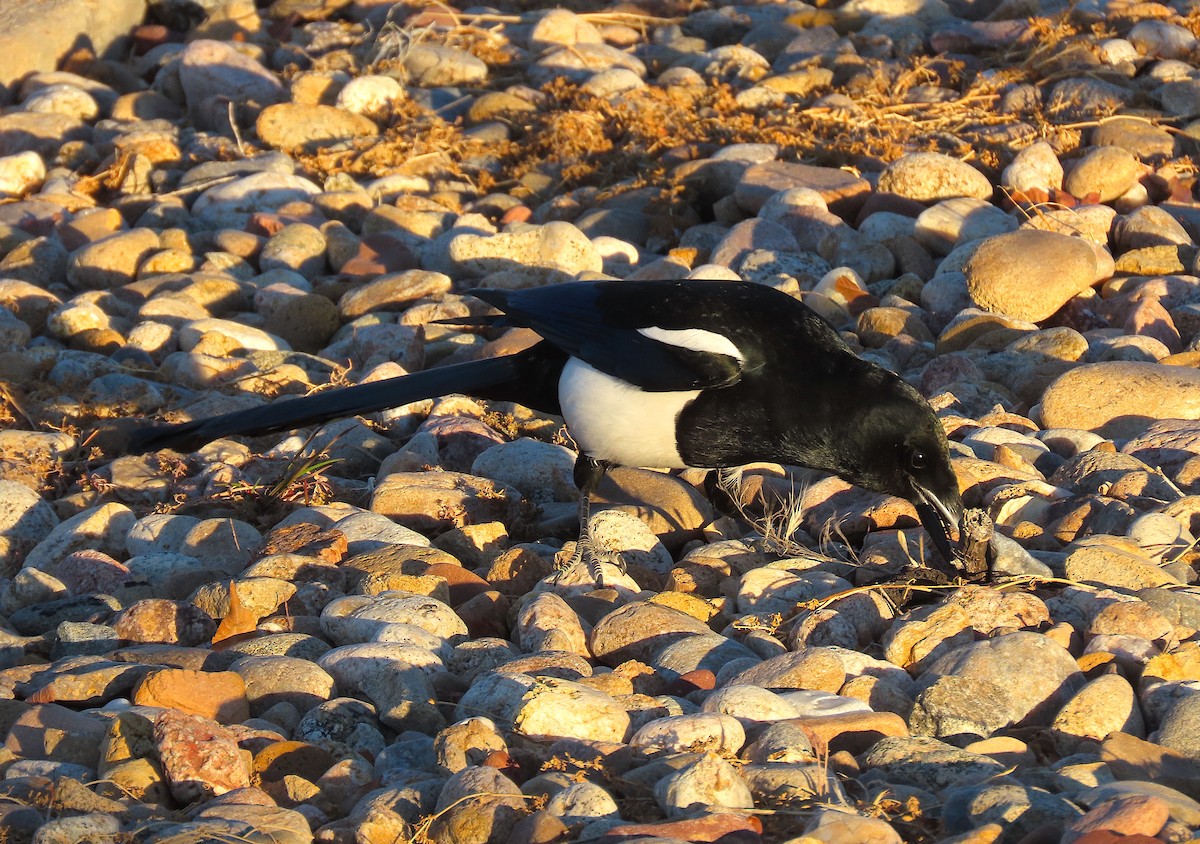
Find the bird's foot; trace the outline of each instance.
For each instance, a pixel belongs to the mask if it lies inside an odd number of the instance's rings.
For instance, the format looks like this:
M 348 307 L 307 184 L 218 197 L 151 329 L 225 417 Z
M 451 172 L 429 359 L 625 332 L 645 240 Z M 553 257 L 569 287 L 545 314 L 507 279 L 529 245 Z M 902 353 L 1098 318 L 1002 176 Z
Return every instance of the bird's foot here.
M 626 574 L 626 565 L 623 557 L 619 552 L 612 550 L 597 548 L 593 546 L 585 550 L 584 558 L 587 564 L 589 573 L 599 586 L 605 587 L 603 567 L 606 563 L 615 566 L 621 574 Z
M 604 568 L 606 564 L 616 567 L 621 574 L 626 574 L 626 564 L 620 552 L 599 547 L 593 542 L 590 536 L 582 535 L 576 543 L 572 554 L 563 561 L 556 564 L 556 570 L 549 581 L 554 585 L 565 585 L 564 580 L 568 575 L 585 568 L 589 577 L 598 587 L 605 588 Z

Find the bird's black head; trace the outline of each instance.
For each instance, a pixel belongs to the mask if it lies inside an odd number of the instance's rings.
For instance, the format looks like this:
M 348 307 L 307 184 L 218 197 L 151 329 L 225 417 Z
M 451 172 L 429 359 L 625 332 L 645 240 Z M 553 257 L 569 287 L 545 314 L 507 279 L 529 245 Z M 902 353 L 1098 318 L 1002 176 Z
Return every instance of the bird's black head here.
M 913 503 L 923 525 L 930 534 L 939 553 L 949 563 L 952 558 L 950 541 L 959 531 L 963 514 L 963 506 L 957 480 L 951 466 L 947 441 L 941 424 L 928 404 L 915 389 L 892 374 L 880 371 L 872 394 L 862 396 L 866 402 L 860 411 L 847 417 L 838 448 L 842 466 L 837 473 L 845 479 L 870 490 L 902 497 Z

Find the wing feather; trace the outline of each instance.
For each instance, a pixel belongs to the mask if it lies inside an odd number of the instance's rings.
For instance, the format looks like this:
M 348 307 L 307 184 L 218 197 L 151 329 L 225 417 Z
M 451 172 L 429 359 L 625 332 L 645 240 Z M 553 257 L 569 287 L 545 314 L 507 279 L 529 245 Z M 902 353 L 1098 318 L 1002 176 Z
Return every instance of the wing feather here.
M 518 291 L 479 289 L 471 293 L 504 312 L 509 323 L 531 329 L 568 354 L 605 373 L 651 392 L 684 391 L 729 386 L 741 379 L 744 361 L 737 355 L 712 350 L 723 346 L 717 339 L 706 343 L 689 342 L 668 335 L 685 333 L 674 326 L 661 326 L 656 307 L 640 309 L 621 308 L 622 303 L 604 300 L 630 283 L 567 282 L 545 287 Z M 661 281 L 639 285 L 643 303 L 654 304 L 654 295 L 645 300 L 645 292 L 661 285 L 663 295 L 675 286 Z M 738 346 L 715 330 L 703 332 L 725 340 L 726 351 L 735 352 Z

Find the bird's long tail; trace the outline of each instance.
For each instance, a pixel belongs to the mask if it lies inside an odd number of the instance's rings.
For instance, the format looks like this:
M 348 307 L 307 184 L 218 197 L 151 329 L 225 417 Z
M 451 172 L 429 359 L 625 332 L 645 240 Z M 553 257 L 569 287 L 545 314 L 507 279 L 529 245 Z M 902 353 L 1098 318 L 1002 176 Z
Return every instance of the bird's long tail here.
M 556 397 L 546 387 L 557 382 L 554 367 L 562 368 L 561 355 L 545 343 L 539 343 L 519 353 L 435 368 L 403 376 L 275 402 L 265 406 L 179 423 L 156 423 L 133 430 L 121 450 L 132 455 L 167 448 L 189 452 L 216 438 L 234 435 L 253 436 L 288 430 L 355 415 L 370 413 L 452 393 L 465 393 L 483 398 L 506 397 L 535 408 L 557 412 Z

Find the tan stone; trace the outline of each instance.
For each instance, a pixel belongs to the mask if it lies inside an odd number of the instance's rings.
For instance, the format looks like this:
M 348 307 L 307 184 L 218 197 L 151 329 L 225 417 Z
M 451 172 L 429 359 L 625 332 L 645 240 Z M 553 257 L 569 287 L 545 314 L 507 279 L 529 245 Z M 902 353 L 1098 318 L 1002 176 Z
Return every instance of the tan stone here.
M 1036 322 L 1048 318 L 1072 298 L 1097 282 L 1098 261 L 1092 246 L 1082 239 L 1049 232 L 1024 229 L 987 238 L 964 265 L 968 291 L 973 301 L 986 310 Z
M 123 59 L 125 53 L 119 49 L 132 28 L 141 24 L 146 14 L 146 0 L 23 0 L 23 2 L 0 4 L 0 84 L 10 86 L 32 72 L 56 70 L 61 62 L 84 41 L 97 53 L 103 55 L 113 50 Z
M 299 149 L 313 150 L 352 138 L 378 135 L 378 127 L 368 118 L 336 107 L 324 105 L 303 105 L 295 103 L 283 103 L 270 106 L 262 111 L 256 123 L 256 130 L 263 142 L 274 148 L 286 150 Z
M 1076 428 L 1093 431 L 1109 438 L 1130 438 L 1143 434 L 1151 424 L 1160 418 L 1200 419 L 1200 369 L 1144 362 L 1108 361 L 1078 367 L 1063 374 L 1046 389 L 1041 402 L 1041 420 L 1044 428 Z
M 233 672 L 207 672 L 178 669 L 164 669 L 147 675 L 134 691 L 133 700 L 135 704 L 175 709 L 215 720 L 221 723 L 239 723 L 250 717 L 245 685 L 241 676 Z

